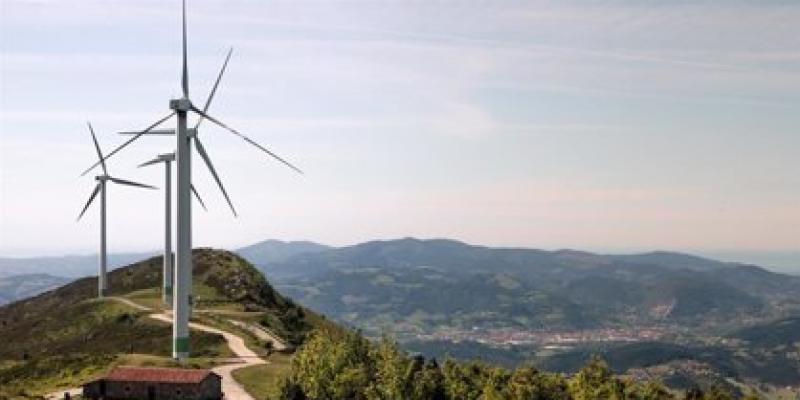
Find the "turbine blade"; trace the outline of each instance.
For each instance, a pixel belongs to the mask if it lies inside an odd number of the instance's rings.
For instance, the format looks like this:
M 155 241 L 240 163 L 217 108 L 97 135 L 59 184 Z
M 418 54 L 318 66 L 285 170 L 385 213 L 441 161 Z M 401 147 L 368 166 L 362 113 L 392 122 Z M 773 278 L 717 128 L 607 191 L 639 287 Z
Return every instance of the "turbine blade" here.
M 195 146 L 199 154 L 200 154 L 212 175 L 226 200 L 230 208 L 235 217 L 239 217 L 217 173 L 214 168 L 210 158 L 207 153 L 204 147 L 197 136 L 194 139 Z
M 95 133 L 92 126 L 90 122 L 86 121 L 89 128 L 99 160 L 100 160 L 104 174 L 108 174 L 105 162 L 103 159 L 103 156 L 97 140 L 96 137 Z
M 88 208 L 95 198 L 98 193 L 100 189 L 101 184 L 102 183 L 98 182 L 90 196 L 89 200 L 87 202 L 79 215 L 77 219 L 77 221 L 79 221 L 85 213 Z
M 279 161 L 302 175 L 304 173 L 301 170 L 282 158 L 277 155 L 246 136 L 231 128 L 200 110 L 193 106 L 192 105 L 192 110 L 207 119 L 241 138 L 251 144 L 258 148 Z
M 196 189 L 193 184 L 190 185 L 191 189 L 191 190 L 196 198 L 199 202 L 203 208 L 203 209 L 207 211 L 207 207 L 206 206 Z
M 140 168 L 142 167 L 151 165 L 156 164 L 163 161 L 158 158 L 151 160 L 143 163 L 137 166 Z
M 157 187 L 140 183 L 135 182 L 121 179 L 112 177 L 108 177 L 108 179 L 114 182 L 119 184 L 137 187 L 139 187 L 151 189 L 157 189 Z
M 225 71 L 229 61 L 232 54 L 233 48 L 231 47 L 228 52 L 222 67 L 218 76 L 207 99 L 203 109 L 204 112 L 207 112 L 210 106 L 212 100 L 215 94 L 222 77 Z M 198 120 L 195 126 L 196 130 L 202 122 L 204 118 L 201 116 Z
M 82 172 L 80 176 L 83 176 L 90 171 L 100 164 L 104 161 L 108 159 L 122 149 L 143 135 L 149 132 L 154 128 L 173 116 L 176 112 L 171 112 L 171 113 L 159 120 L 154 123 L 144 130 L 138 133 L 134 136 L 115 149 L 99 161 L 88 168 L 83 172 Z
M 173 129 L 153 129 L 146 134 L 149 135 L 175 135 L 175 130 Z M 118 134 L 123 135 L 135 135 L 140 133 L 140 131 L 121 131 L 123 132 L 118 132 Z
M 182 84 L 183 94 L 185 98 L 189 98 L 188 77 L 187 54 L 187 37 L 186 14 L 186 2 L 187 1 L 183 0 L 182 5 L 182 49 L 183 57 L 182 80 Z

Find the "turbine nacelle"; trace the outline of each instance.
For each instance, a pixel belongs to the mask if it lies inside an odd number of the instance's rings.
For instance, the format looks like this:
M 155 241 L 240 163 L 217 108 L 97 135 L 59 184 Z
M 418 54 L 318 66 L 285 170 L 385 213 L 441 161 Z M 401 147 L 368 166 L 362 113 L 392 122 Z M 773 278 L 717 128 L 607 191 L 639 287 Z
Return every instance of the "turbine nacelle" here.
M 171 162 L 175 160 L 176 158 L 174 151 L 173 153 L 167 153 L 158 155 L 157 159 L 162 162 Z
M 103 174 L 95 176 L 97 183 L 84 207 L 78 217 L 78 220 L 80 220 L 97 195 L 102 190 L 105 194 L 105 182 L 108 181 L 123 185 L 151 189 L 158 189 L 153 186 L 131 181 L 113 177 L 109 175 L 106 166 L 104 157 L 91 124 L 87 122 L 87 125 L 89 129 L 97 155 L 100 161 L 98 163 L 102 165 Z M 103 204 L 103 209 L 105 208 L 105 204 Z
M 176 160 L 176 155 L 173 151 L 172 153 L 165 153 L 157 155 L 154 159 L 143 163 L 138 166 L 143 167 L 157 164 L 162 163 L 166 165 L 167 176 L 166 181 L 166 189 L 167 196 L 169 196 L 170 178 L 170 163 Z M 203 209 L 207 211 L 207 207 L 197 191 L 193 184 L 190 184 L 191 191 L 199 202 Z
M 153 129 L 149 131 L 144 135 L 163 135 L 167 136 L 171 135 L 175 135 L 176 131 L 175 129 Z M 122 131 L 117 134 L 124 135 L 137 135 L 141 133 L 140 131 Z M 197 128 L 187 128 L 187 132 L 189 137 L 194 137 L 197 132 Z

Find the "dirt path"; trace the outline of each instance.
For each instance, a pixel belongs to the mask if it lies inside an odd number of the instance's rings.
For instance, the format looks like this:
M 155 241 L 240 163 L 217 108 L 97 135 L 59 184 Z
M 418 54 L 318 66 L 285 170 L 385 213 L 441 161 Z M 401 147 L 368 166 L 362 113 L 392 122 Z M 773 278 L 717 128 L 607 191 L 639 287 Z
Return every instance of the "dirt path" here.
M 226 399 L 245 400 L 254 400 L 233 377 L 232 372 L 238 369 L 254 365 L 268 363 L 246 346 L 244 340 L 240 337 L 219 329 L 196 323 L 190 321 L 189 328 L 220 335 L 223 337 L 236 358 L 229 360 L 233 363 L 212 368 L 213 371 L 222 377 L 222 390 Z M 64 393 L 68 392 L 73 396 L 81 394 L 82 388 L 69 388 L 48 394 L 44 398 L 53 400 L 58 399 L 63 399 Z M 133 308 L 143 311 L 153 311 L 152 309 L 125 298 L 115 297 L 108 298 L 125 304 Z M 149 317 L 167 323 L 172 323 L 172 317 L 168 312 L 150 314 Z M 268 332 L 264 331 L 276 346 L 284 344 Z M 235 324 L 251 331 L 256 328 L 249 324 Z
M 190 322 L 189 326 L 193 329 L 221 335 L 226 341 L 229 347 L 237 358 L 238 362 L 216 367 L 211 370 L 222 376 L 222 389 L 226 399 L 249 400 L 253 399 L 233 377 L 232 372 L 235 370 L 253 365 L 263 364 L 267 363 L 246 346 L 244 340 L 240 337 L 224 331 L 201 324 Z M 172 323 L 172 316 L 165 313 L 159 314 L 150 314 L 151 318 L 170 323 Z
M 289 348 L 284 341 L 272 332 L 258 325 L 232 319 L 226 320 L 234 325 L 252 333 L 259 339 L 272 342 L 275 350 L 281 351 Z M 142 311 L 154 311 L 150 308 L 134 302 L 129 299 L 120 297 L 111 297 L 115 300 Z M 203 309 L 193 310 L 194 313 L 227 315 L 225 314 L 234 314 L 237 312 L 228 312 L 224 310 L 219 311 Z M 163 315 L 169 317 L 169 312 L 165 311 L 160 314 L 154 314 L 150 316 Z M 171 319 L 165 320 L 162 318 L 156 318 L 163 321 L 171 323 Z M 203 330 L 194 326 L 190 322 L 190 326 L 196 329 Z
M 71 398 L 75 397 L 82 394 L 82 388 L 69 388 L 65 389 L 45 395 L 45 399 L 49 400 L 53 400 L 64 399 L 65 393 L 69 393 Z
M 150 308 L 134 302 L 126 298 L 118 297 L 108 297 L 108 299 L 111 299 L 125 304 L 133 308 L 143 311 L 152 311 L 152 309 Z
M 229 322 L 236 326 L 246 330 L 254 334 L 258 338 L 262 340 L 269 341 L 273 342 L 273 348 L 278 351 L 286 350 L 288 347 L 284 341 L 270 331 L 258 325 L 246 323 L 238 320 L 228 319 L 228 323 Z

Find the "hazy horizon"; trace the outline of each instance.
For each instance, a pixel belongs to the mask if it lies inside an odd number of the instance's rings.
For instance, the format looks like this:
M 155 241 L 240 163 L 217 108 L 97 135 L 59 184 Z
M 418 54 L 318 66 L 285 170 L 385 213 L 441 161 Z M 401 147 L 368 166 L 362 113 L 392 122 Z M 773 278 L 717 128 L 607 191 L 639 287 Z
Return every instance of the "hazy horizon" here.
M 736 262 L 757 265 L 776 272 L 795 274 L 800 274 L 800 251 L 791 250 L 779 251 L 766 251 L 714 250 L 672 249 L 659 248 L 645 249 L 588 249 L 569 247 L 545 248 L 530 245 L 510 244 L 492 244 L 468 242 L 454 238 L 414 238 L 419 240 L 436 239 L 446 239 L 462 241 L 470 245 L 512 248 L 525 248 L 549 251 L 566 250 L 573 250 L 586 251 L 598 254 L 637 254 L 655 251 L 662 251 L 682 253 L 728 262 Z M 33 258 L 46 257 L 97 256 L 96 250 L 89 249 L 68 252 L 38 252 L 10 254 L 6 253 L 0 253 L 0 258 Z M 232 246 L 225 248 L 229 250 L 235 250 L 265 241 L 274 240 L 285 242 L 311 242 L 333 247 L 344 247 L 362 243 L 333 244 L 309 239 L 281 239 L 269 238 Z M 110 254 L 137 253 L 160 253 L 161 249 L 151 248 L 112 251 Z M 373 240 L 393 240 L 411 237 L 410 236 L 393 238 L 377 238 Z
M 797 133 L 800 93 L 800 5 L 779 3 L 651 4 L 616 2 L 598 6 L 570 3 L 487 4 L 281 3 L 189 0 L 188 9 L 190 84 L 195 102 L 202 103 L 229 46 L 236 49 L 210 112 L 301 167 L 307 173 L 301 177 L 226 132 L 205 124 L 200 134 L 241 216 L 234 219 L 200 159 L 193 158 L 193 180 L 211 210 L 194 207 L 194 245 L 232 248 L 270 237 L 306 237 L 337 245 L 394 237 L 453 237 L 474 244 L 615 252 L 666 250 L 800 265 L 800 137 Z M 0 254 L 92 252 L 98 244 L 98 209 L 95 203 L 80 223 L 74 222 L 95 181 L 77 176 L 96 159 L 85 121 L 92 120 L 105 153 L 125 140 L 112 132 L 141 129 L 167 112 L 167 101 L 179 93 L 179 2 L 65 1 L 3 1 L 0 21 Z M 109 252 L 157 248 L 162 241 L 162 192 L 109 187 Z M 111 175 L 163 186 L 161 167 L 138 169 L 134 166 L 174 147 L 171 138 L 142 138 L 109 161 Z

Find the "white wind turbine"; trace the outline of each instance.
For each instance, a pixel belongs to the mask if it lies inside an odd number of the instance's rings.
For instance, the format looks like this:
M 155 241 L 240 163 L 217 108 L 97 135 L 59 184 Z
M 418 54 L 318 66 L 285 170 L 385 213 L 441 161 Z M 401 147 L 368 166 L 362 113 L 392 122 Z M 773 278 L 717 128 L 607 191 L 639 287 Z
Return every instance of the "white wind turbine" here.
M 107 262 L 106 213 L 106 185 L 107 181 L 123 185 L 152 189 L 156 189 L 156 187 L 113 177 L 108 174 L 107 168 L 100 148 L 93 129 L 90 123 L 87 122 L 99 160 L 102 166 L 103 174 L 95 177 L 97 183 L 87 202 L 77 219 L 80 220 L 99 192 L 101 200 L 100 212 L 101 214 L 100 229 L 100 246 L 99 261 L 98 284 L 98 297 L 102 299 L 104 292 L 108 289 L 107 278 Z
M 234 216 L 239 217 L 226 190 L 214 167 L 212 162 L 198 136 L 199 132 L 198 129 L 204 118 L 199 118 L 194 127 L 188 129 L 188 136 L 194 138 L 195 147 L 203 159 L 229 206 Z M 224 74 L 233 51 L 232 47 L 227 54 L 224 62 L 204 106 L 204 112 L 207 112 L 215 95 L 221 79 Z M 176 135 L 176 129 L 152 129 L 145 133 L 147 135 Z M 137 131 L 118 132 L 123 135 L 138 135 L 142 133 Z M 205 206 L 192 185 L 192 189 L 203 207 Z M 157 159 L 150 162 L 140 165 L 140 167 L 157 162 Z M 170 154 L 172 158 L 170 161 L 175 161 L 175 152 Z M 170 155 L 161 155 L 158 157 L 166 157 Z
M 173 277 L 174 273 L 173 268 L 172 250 L 171 197 L 171 164 L 175 159 L 175 153 L 159 154 L 155 159 L 151 160 L 138 166 L 141 167 L 162 163 L 165 165 L 165 184 L 164 188 L 165 196 L 165 230 L 163 256 L 162 281 L 162 296 L 164 304 L 167 308 L 171 308 L 173 300 L 172 292 L 173 288 Z M 191 189 L 196 198 L 204 209 L 207 208 L 193 185 L 191 185 Z
M 210 168 L 221 188 L 220 182 L 196 133 L 187 127 L 187 118 L 190 111 L 197 114 L 201 120 L 206 119 L 246 141 L 297 172 L 302 173 L 298 168 L 251 139 L 206 113 L 210 101 L 213 96 L 213 91 L 203 110 L 198 109 L 189 98 L 189 90 L 187 56 L 186 3 L 182 1 L 182 73 L 181 78 L 182 98 L 170 100 L 169 105 L 171 112 L 132 137 L 107 155 L 105 159 L 110 157 L 143 135 L 148 133 L 174 115 L 177 115 L 176 145 L 177 179 L 177 239 L 173 310 L 174 315 L 173 330 L 173 358 L 184 359 L 189 356 L 188 324 L 189 316 L 189 293 L 192 284 L 191 213 L 190 189 L 191 183 L 191 142 L 194 141 L 195 146 Z M 83 175 L 102 163 L 98 162 L 87 169 Z

